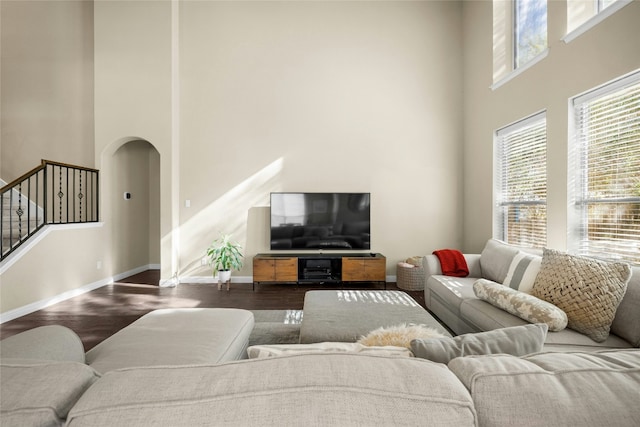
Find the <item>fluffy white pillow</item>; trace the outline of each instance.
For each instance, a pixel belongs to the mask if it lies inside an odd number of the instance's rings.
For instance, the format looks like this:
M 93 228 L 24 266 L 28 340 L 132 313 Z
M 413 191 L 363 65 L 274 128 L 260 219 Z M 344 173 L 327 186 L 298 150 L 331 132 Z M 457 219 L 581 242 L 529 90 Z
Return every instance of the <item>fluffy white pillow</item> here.
M 361 337 L 357 342 L 366 346 L 395 346 L 409 348 L 411 347 L 411 341 L 415 339 L 424 339 L 444 337 L 446 336 L 435 329 L 419 324 L 402 324 L 394 326 L 386 327 L 381 327 L 370 332 L 365 336 Z
M 540 270 L 542 257 L 525 253 L 520 250 L 514 257 L 510 265 L 507 275 L 503 284 L 513 289 L 530 294 L 534 284 L 537 275 Z

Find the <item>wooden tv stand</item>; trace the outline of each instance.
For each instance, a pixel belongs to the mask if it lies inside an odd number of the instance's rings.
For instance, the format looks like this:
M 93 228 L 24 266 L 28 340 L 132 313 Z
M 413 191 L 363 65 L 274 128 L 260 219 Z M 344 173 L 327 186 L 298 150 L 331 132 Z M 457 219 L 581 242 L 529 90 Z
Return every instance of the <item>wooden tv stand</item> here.
M 270 253 L 266 254 L 257 254 L 253 259 L 253 284 L 264 283 L 326 283 L 381 282 L 386 284 L 386 259 L 381 253 L 368 253 L 340 254 L 336 253 L 316 254 L 293 253 L 287 254 Z

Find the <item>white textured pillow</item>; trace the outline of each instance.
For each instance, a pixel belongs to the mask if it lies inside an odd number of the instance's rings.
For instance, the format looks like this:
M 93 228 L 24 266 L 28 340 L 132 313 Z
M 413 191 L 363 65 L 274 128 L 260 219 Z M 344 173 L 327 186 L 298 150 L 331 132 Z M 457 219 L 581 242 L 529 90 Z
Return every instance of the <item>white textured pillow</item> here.
M 525 253 L 520 251 L 513 259 L 511 263 L 506 277 L 504 283 L 505 286 L 530 294 L 541 265 L 542 257 Z
M 483 279 L 479 279 L 474 283 L 473 288 L 475 295 L 479 298 L 495 306 L 531 323 L 543 323 L 547 324 L 550 331 L 559 331 L 566 328 L 568 321 L 566 313 L 561 309 L 548 302 L 528 294 L 507 287 L 498 283 Z
M 278 356 L 298 354 L 329 353 L 353 353 L 370 354 L 388 356 L 413 357 L 412 353 L 408 348 L 392 346 L 367 346 L 357 343 L 335 342 L 322 342 L 324 343 L 304 344 L 257 345 L 248 347 L 247 351 L 249 358 L 264 358 Z

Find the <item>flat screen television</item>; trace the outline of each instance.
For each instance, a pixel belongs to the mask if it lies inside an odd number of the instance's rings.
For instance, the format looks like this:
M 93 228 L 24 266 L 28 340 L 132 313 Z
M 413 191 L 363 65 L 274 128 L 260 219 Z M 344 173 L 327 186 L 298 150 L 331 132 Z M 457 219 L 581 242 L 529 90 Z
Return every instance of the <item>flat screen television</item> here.
M 323 249 L 340 250 L 369 250 L 371 246 L 370 241 L 370 193 L 315 193 L 293 192 L 272 192 L 270 198 L 270 250 L 319 250 Z

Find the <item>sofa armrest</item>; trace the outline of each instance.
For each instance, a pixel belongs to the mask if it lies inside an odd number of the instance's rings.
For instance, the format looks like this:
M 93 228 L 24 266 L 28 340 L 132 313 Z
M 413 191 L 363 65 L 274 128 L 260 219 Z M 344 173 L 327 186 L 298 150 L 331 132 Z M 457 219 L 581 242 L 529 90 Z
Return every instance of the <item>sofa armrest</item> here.
M 68 328 L 58 325 L 49 325 L 35 328 L 25 331 L 2 340 L 0 344 L 0 358 L 5 359 L 31 359 L 55 361 L 64 361 L 85 363 L 85 356 L 84 347 L 81 340 L 75 332 Z
M 432 254 L 424 256 L 423 261 L 423 266 L 425 270 L 425 282 L 432 275 L 442 275 L 442 269 L 438 257 Z M 463 254 L 469 270 L 469 277 L 482 277 L 480 265 L 480 254 Z

